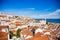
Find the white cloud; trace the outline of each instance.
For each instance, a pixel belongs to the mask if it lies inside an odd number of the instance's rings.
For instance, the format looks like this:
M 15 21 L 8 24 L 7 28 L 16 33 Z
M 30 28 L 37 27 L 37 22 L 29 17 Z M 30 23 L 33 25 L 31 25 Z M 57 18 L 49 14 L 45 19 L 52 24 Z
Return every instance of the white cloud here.
M 35 8 L 26 8 L 29 9 L 35 10 Z
M 40 15 L 41 18 L 51 18 L 55 19 L 59 18 L 60 20 L 60 9 L 59 9 L 55 11 L 54 12 L 43 15 Z
M 55 11 L 47 14 L 44 14 L 32 15 L 29 17 L 36 18 L 42 18 L 53 19 L 60 19 L 60 9 L 59 9 Z
M 6 13 L 13 14 L 20 16 L 26 16 L 34 18 L 51 18 L 55 19 L 59 18 L 60 20 L 60 9 L 57 9 L 56 11 L 49 13 L 45 14 L 47 13 L 44 14 L 44 12 L 34 10 L 36 9 L 34 8 L 26 8 L 29 9 L 33 9 L 31 10 L 13 10 L 15 9 L 11 10 L 4 10 L 4 14 L 6 11 Z M 47 8 L 47 10 L 48 10 L 48 9 Z

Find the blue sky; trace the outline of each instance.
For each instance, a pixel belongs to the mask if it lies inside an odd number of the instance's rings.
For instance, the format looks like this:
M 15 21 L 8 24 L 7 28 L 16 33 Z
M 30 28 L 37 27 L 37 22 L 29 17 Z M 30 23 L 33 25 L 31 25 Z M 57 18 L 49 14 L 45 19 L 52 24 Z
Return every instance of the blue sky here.
M 48 16 L 47 15 L 49 15 L 49 18 L 51 18 L 51 15 L 48 14 L 54 14 L 54 16 L 52 16 L 52 18 L 59 18 L 59 15 L 60 15 L 59 11 L 60 12 L 60 8 L 59 8 L 60 6 L 59 6 L 59 0 L 0 0 L 0 11 L 5 12 L 5 13 L 14 14 L 19 16 L 28 16 L 33 18 L 47 18 Z M 55 13 L 56 11 L 58 11 L 58 13 Z M 59 15 L 55 15 L 55 14 L 59 14 Z M 54 13 L 55 13 L 55 14 Z

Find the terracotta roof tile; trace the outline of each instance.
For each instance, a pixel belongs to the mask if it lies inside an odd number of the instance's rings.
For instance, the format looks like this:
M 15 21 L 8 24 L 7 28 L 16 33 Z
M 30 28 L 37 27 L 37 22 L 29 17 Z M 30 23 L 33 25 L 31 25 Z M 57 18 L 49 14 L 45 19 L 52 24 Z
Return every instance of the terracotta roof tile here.
M 39 32 L 35 34 L 35 37 L 39 37 L 43 34 Z
M 41 37 L 33 37 L 25 40 L 48 40 L 48 36 L 46 35 L 45 35 Z
M 26 35 L 34 36 L 31 34 L 33 33 L 26 29 L 23 29 L 21 33 L 21 34 Z

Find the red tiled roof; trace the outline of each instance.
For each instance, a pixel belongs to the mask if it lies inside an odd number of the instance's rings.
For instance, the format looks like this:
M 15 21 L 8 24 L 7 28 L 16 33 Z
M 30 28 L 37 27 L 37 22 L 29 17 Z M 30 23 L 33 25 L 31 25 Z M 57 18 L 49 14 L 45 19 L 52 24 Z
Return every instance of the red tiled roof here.
M 35 37 L 39 37 L 43 34 L 39 32 L 35 34 Z
M 22 35 L 26 35 L 29 36 L 27 35 L 33 36 L 32 32 L 28 31 L 30 30 L 24 29 L 23 29 L 21 33 Z
M 4 28 L 10 28 L 7 26 L 0 26 L 0 30 Z
M 25 40 L 49 40 L 47 35 L 45 35 L 41 37 L 33 37 Z
M 4 32 L 0 32 L 0 40 L 8 40 L 8 33 Z

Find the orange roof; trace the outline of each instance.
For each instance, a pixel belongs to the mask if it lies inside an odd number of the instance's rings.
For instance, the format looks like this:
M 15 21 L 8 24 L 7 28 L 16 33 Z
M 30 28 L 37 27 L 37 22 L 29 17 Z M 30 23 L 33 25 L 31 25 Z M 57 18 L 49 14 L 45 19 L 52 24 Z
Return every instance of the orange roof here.
M 34 37 L 30 38 L 24 40 L 34 40 Z
M 45 36 L 42 36 L 42 40 L 48 40 L 48 36 L 47 35 L 43 35 Z
M 35 30 L 39 28 L 40 27 L 35 26 L 33 27 Z
M 0 32 L 0 37 L 4 37 L 8 35 L 8 33 L 6 32 Z
M 50 29 L 44 29 L 44 32 L 50 32 Z
M 41 35 L 41 33 L 39 32 L 35 34 L 35 37 L 40 37 Z
M 45 35 L 41 37 L 33 37 L 25 40 L 48 40 L 48 36 L 46 35 Z
M 0 40 L 8 40 L 8 33 L 4 32 L 0 32 Z
M 16 26 L 21 26 L 21 24 L 20 23 L 16 23 Z
M 34 26 L 29 26 L 29 29 L 32 29 L 33 27 Z
M 26 22 L 32 22 L 34 20 L 30 19 L 26 19 Z
M 0 26 L 0 30 L 4 28 L 9 28 L 9 26 Z
M 52 38 L 56 38 L 56 34 L 53 32 L 51 32 L 51 36 Z
M 26 35 L 29 36 L 27 35 L 33 36 L 32 32 L 28 31 L 30 30 L 24 29 L 23 29 L 21 33 L 22 35 Z
M 29 29 L 30 29 L 34 28 L 35 30 L 40 27 L 34 26 L 30 26 Z
M 17 26 L 22 26 L 27 24 L 18 23 L 14 24 Z

